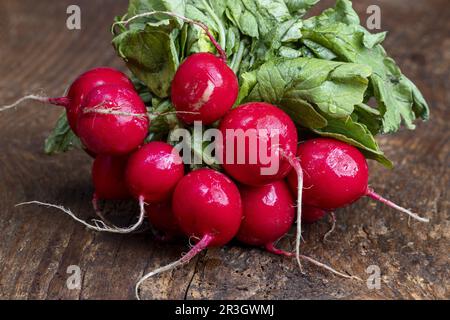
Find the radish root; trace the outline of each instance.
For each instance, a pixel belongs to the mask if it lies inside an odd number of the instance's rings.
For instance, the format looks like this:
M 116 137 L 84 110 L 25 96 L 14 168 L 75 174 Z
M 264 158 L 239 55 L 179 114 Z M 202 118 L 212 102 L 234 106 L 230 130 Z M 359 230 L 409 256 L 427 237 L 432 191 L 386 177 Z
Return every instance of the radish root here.
M 336 223 L 336 217 L 334 212 L 330 212 L 329 215 L 331 218 L 332 225 L 330 230 L 324 235 L 323 240 L 325 242 L 327 242 L 329 237 L 335 231 Z
M 109 224 L 109 222 L 104 216 L 102 212 L 99 207 L 98 202 L 99 199 L 97 195 L 95 194 L 94 194 L 91 202 L 95 212 L 98 217 Z
M 345 274 L 336 270 L 328 265 L 318 261 L 308 256 L 302 255 L 300 257 L 313 264 L 330 272 L 338 276 L 348 279 L 352 279 L 360 281 L 364 281 L 362 279 L 356 276 Z
M 369 188 L 366 195 L 371 198 L 375 200 L 383 203 L 388 206 L 393 208 L 401 212 L 405 213 L 411 217 L 419 221 L 427 223 L 430 221 L 428 218 L 423 218 L 409 210 L 398 205 L 376 193 L 373 189 Z
M 92 205 L 97 216 L 103 221 L 109 225 L 113 225 L 104 215 L 102 211 L 100 209 L 98 204 L 99 198 L 95 193 L 94 193 L 92 201 Z
M 57 98 L 50 98 L 37 95 L 28 95 L 21 98 L 15 102 L 13 104 L 0 107 L 0 112 L 2 112 L 16 107 L 25 101 L 37 101 L 37 102 L 53 104 L 55 105 L 67 107 L 69 103 L 69 99 L 65 97 Z
M 48 207 L 57 209 L 64 212 L 71 217 L 76 221 L 82 224 L 88 228 L 88 229 L 100 232 L 106 232 L 120 234 L 127 234 L 132 233 L 138 229 L 143 223 L 145 216 L 145 210 L 144 206 L 145 204 L 142 196 L 139 200 L 140 209 L 140 213 L 138 221 L 133 225 L 127 228 L 121 228 L 113 225 L 109 227 L 103 220 L 93 219 L 91 224 L 77 217 L 72 211 L 61 206 L 41 202 L 37 201 L 33 201 L 21 203 L 16 205 L 16 207 L 28 205 L 36 205 Z
M 299 159 L 291 155 L 285 154 L 283 151 L 282 154 L 289 162 L 296 172 L 297 176 L 298 183 L 297 188 L 297 230 L 296 239 L 295 252 L 297 261 L 301 271 L 303 272 L 300 256 L 300 249 L 302 226 L 302 201 L 303 179 L 303 171 Z
M 140 294 L 140 288 L 142 284 L 148 279 L 161 273 L 172 270 L 178 267 L 188 263 L 198 254 L 202 251 L 208 247 L 213 239 L 213 236 L 206 234 L 188 253 L 178 260 L 168 265 L 159 268 L 152 271 L 152 272 L 148 273 L 141 278 L 136 284 L 135 289 L 135 294 L 137 299 L 141 301 Z
M 313 264 L 334 274 L 341 277 L 348 279 L 353 279 L 357 280 L 362 281 L 362 279 L 356 276 L 345 274 L 336 270 L 328 265 L 318 261 L 308 256 L 303 255 L 299 255 L 298 258 L 303 259 Z M 280 255 L 288 257 L 292 257 L 295 255 L 297 259 L 297 255 L 291 252 L 288 252 L 277 248 L 271 243 L 272 244 L 267 244 L 265 247 L 268 252 L 278 255 Z

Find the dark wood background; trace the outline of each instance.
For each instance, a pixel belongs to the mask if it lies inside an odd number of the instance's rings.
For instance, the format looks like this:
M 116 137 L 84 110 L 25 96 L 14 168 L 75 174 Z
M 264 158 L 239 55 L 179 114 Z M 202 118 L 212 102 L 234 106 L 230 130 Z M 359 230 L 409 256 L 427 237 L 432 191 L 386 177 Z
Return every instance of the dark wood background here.
M 390 171 L 371 163 L 371 185 L 382 194 L 431 218 L 432 222 L 428 225 L 410 221 L 403 215 L 367 199 L 337 213 L 339 223 L 330 243 L 324 244 L 320 239 L 329 227 L 327 220 L 306 228 L 304 253 L 350 273 L 367 279 L 366 268 L 370 265 L 378 265 L 383 273 L 380 290 L 369 290 L 366 284 L 338 278 L 305 263 L 307 275 L 302 275 L 294 261 L 274 256 L 257 249 L 243 248 L 236 244 L 224 248 L 208 250 L 187 266 L 149 281 L 143 288 L 143 298 L 168 299 L 230 298 L 257 299 L 354 299 L 358 298 L 419 299 L 449 298 L 449 249 L 450 223 L 448 217 L 449 160 L 450 42 L 450 13 L 447 0 L 418 1 L 398 0 L 359 0 L 354 3 L 363 19 L 368 5 L 377 3 L 382 9 L 382 27 L 390 32 L 385 45 L 388 51 L 400 64 L 403 70 L 423 91 L 432 109 L 432 120 L 418 125 L 417 132 L 405 131 L 379 140 L 387 155 L 396 162 L 396 168 Z M 43 142 L 61 111 L 55 108 L 30 103 L 13 111 L 0 115 L 0 299 L 132 299 L 134 282 L 145 272 L 174 260 L 186 249 L 186 244 L 158 244 L 148 235 L 105 235 L 89 231 L 57 211 L 36 207 L 14 208 L 15 204 L 32 199 L 65 205 L 84 217 L 92 217 L 90 170 L 92 160 L 81 151 L 53 157 L 43 154 Z M 9 103 L 26 93 L 44 91 L 49 95 L 60 95 L 76 75 L 93 66 L 104 65 L 125 68 L 110 45 L 109 26 L 114 16 L 123 13 L 128 2 L 124 0 L 60 0 L 0 0 L 0 104 Z M 65 26 L 67 5 L 80 4 L 82 11 L 82 31 L 68 31 Z M 70 264 L 80 266 L 83 278 L 81 290 L 68 290 L 66 286 L 67 268 Z M 125 205 L 114 208 L 114 219 L 126 224 L 136 210 Z M 292 236 L 281 243 L 286 248 L 292 247 L 293 240 Z M 332 1 L 323 1 L 322 8 Z

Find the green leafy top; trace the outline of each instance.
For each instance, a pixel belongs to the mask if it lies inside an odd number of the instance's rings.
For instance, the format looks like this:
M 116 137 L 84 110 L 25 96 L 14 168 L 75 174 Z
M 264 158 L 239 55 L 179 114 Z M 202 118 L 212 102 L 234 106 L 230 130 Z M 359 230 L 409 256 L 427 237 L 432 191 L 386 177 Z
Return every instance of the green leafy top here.
M 372 71 L 370 67 L 363 65 L 323 60 L 312 58 L 297 58 L 293 59 L 279 58 L 263 64 L 259 69 L 242 75 L 242 88 L 239 102 L 262 101 L 274 104 L 285 110 L 298 125 L 308 128 L 319 135 L 336 138 L 356 146 L 363 150 L 368 157 L 375 159 L 388 166 L 392 165 L 384 156 L 367 126 L 352 119 L 356 107 L 360 113 L 366 114 L 371 107 L 363 108 L 364 95 L 366 91 Z
M 59 118 L 53 131 L 45 141 L 45 149 L 46 154 L 51 155 L 66 152 L 74 148 L 81 148 L 82 146 L 81 142 L 76 136 L 71 129 L 68 123 L 67 117 L 65 111 Z
M 302 40 L 304 44 L 322 58 L 364 64 L 368 65 L 374 70 L 370 80 L 370 89 L 377 102 L 377 106 L 381 114 L 382 128 L 383 133 L 395 132 L 400 128 L 402 120 L 409 129 L 415 129 L 414 122 L 419 117 L 425 120 L 429 118 L 429 109 L 422 95 L 416 86 L 402 74 L 400 69 L 392 58 L 388 57 L 381 43 L 386 38 L 386 33 L 371 34 L 359 24 L 359 19 L 349 0 L 338 0 L 335 8 L 326 10 L 320 15 L 306 20 L 302 29 L 303 36 Z M 323 55 L 317 52 L 317 48 L 322 48 L 328 52 L 332 52 L 335 56 Z
M 206 24 L 228 55 L 228 63 L 239 77 L 240 89 L 238 103 L 257 100 L 270 102 L 285 110 L 301 128 L 322 136 L 333 137 L 354 145 L 361 149 L 367 157 L 375 159 L 387 166 L 392 165 L 383 154 L 374 138 L 377 134 L 397 131 L 403 122 L 410 129 L 414 129 L 414 121 L 419 118 L 428 119 L 429 109 L 419 90 L 400 70 L 381 45 L 387 33 L 373 34 L 360 25 L 360 21 L 349 0 L 337 0 L 334 8 L 327 9 L 320 14 L 307 19 L 303 18 L 307 12 L 319 0 L 130 0 L 128 12 L 122 17 L 117 17 L 116 21 L 124 21 L 138 14 L 156 11 L 169 11 Z M 136 79 L 137 89 L 148 105 L 150 111 L 162 108 L 170 108 L 170 84 L 179 65 L 190 55 L 197 52 L 217 52 L 203 30 L 197 26 L 184 23 L 181 19 L 159 13 L 133 20 L 127 24 L 115 24 L 113 44 L 119 56 L 124 60 Z M 153 126 L 148 139 L 162 139 L 176 123 L 176 117 L 156 119 L 157 126 Z M 369 101 L 376 101 L 376 107 L 369 106 Z

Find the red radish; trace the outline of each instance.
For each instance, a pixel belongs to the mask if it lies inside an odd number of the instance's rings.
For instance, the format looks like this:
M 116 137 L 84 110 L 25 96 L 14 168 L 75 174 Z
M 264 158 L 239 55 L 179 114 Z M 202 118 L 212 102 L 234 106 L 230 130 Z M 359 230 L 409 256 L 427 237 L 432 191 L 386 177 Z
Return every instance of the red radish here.
M 167 201 L 159 203 L 151 203 L 146 205 L 145 208 L 147 215 L 149 221 L 152 227 L 162 234 L 160 238 L 161 240 L 165 240 L 173 238 L 179 236 L 183 235 L 183 234 L 175 218 L 172 208 L 172 202 L 170 198 L 170 201 Z
M 239 188 L 241 193 L 243 210 L 243 219 L 237 237 L 238 240 L 249 245 L 271 247 L 274 242 L 278 240 L 288 232 L 294 221 L 295 217 L 294 200 L 290 192 L 288 185 L 283 181 L 279 181 L 260 187 L 253 187 L 243 186 Z
M 302 222 L 306 223 L 307 224 L 312 224 L 320 220 L 327 215 L 327 212 L 321 209 L 314 207 L 306 205 L 303 205 L 302 212 Z
M 224 116 L 231 108 L 236 101 L 239 91 L 239 87 L 237 78 L 233 71 L 229 68 L 224 60 L 209 53 L 196 53 L 187 58 L 183 64 L 178 69 L 172 82 L 171 93 L 172 102 L 176 110 L 179 112 L 178 117 L 187 124 L 191 124 L 195 121 L 200 121 L 205 125 L 210 125 Z
M 138 148 L 143 142 L 148 133 L 150 122 L 144 102 L 134 90 L 129 88 L 117 85 L 105 85 L 94 88 L 85 98 L 78 119 L 77 128 L 78 134 L 82 142 L 88 149 L 96 154 L 121 155 L 127 154 Z
M 242 199 L 243 217 L 239 231 L 236 237 L 238 240 L 246 244 L 256 246 L 264 246 L 267 251 L 277 255 L 292 257 L 293 253 L 282 250 L 275 247 L 274 243 L 282 237 L 287 234 L 294 221 L 295 215 L 294 204 L 294 200 L 287 184 L 282 180 L 260 187 L 255 187 L 241 186 L 240 189 Z M 295 254 L 297 259 L 303 259 L 317 266 L 325 269 L 335 274 L 345 278 L 357 278 L 340 272 L 327 265 L 305 255 Z
M 0 108 L 1 111 L 12 108 L 24 101 L 29 100 L 34 100 L 46 103 L 65 107 L 67 112 L 67 116 L 69 124 L 73 131 L 77 134 L 77 122 L 81 106 L 87 94 L 96 87 L 107 84 L 114 84 L 131 89 L 134 89 L 133 84 L 126 75 L 119 71 L 112 68 L 104 67 L 98 67 L 90 70 L 84 73 L 77 78 L 68 89 L 67 96 L 56 98 L 43 97 L 35 95 L 30 95 L 22 98 L 12 105 Z
M 298 136 L 296 126 L 288 115 L 280 109 L 270 104 L 258 102 L 251 102 L 230 111 L 221 122 L 219 128 L 224 138 L 223 145 L 218 145 L 218 152 L 224 155 L 223 167 L 226 172 L 235 179 L 244 184 L 252 186 L 261 186 L 275 181 L 284 179 L 293 168 L 298 178 L 299 191 L 302 189 L 302 169 L 299 161 L 295 157 L 295 152 L 297 148 Z M 297 230 L 296 253 L 297 260 L 300 266 L 301 214 L 302 194 L 298 191 L 297 200 Z M 271 174 L 263 171 L 273 167 Z M 242 139 L 246 134 L 248 138 Z
M 226 172 L 235 179 L 244 184 L 252 186 L 261 186 L 285 178 L 292 169 L 289 158 L 294 156 L 297 148 L 297 131 L 295 125 L 287 114 L 280 109 L 267 103 L 253 102 L 238 107 L 227 114 L 220 123 L 219 129 L 224 137 L 223 152 L 224 156 L 223 167 Z M 268 175 L 263 174 L 261 169 L 270 167 L 273 161 L 279 162 L 279 168 L 274 174 Z M 254 143 L 251 143 L 250 137 L 244 140 L 237 135 L 242 131 L 252 137 Z M 271 163 L 264 163 L 261 154 L 270 156 L 272 152 L 274 159 L 270 158 Z M 256 153 L 255 161 L 251 162 L 252 153 Z M 274 146 L 275 140 L 273 138 L 278 138 L 279 140 Z M 240 157 L 244 157 L 244 161 L 240 161 Z M 240 151 L 245 153 L 243 156 Z M 240 144 L 244 141 L 244 145 Z
M 256 246 L 264 246 L 267 251 L 277 255 L 282 255 L 290 257 L 295 254 L 274 247 L 274 243 L 282 237 L 288 232 L 294 221 L 295 216 L 294 201 L 287 184 L 283 181 L 278 181 L 261 187 L 248 187 L 242 186 L 240 189 L 242 199 L 243 211 L 243 218 L 240 229 L 236 237 L 240 241 L 246 244 Z M 336 274 L 343 277 L 349 278 L 349 277 L 324 264 L 304 255 L 300 255 L 299 257 Z M 307 214 L 310 214 L 309 207 L 303 208 L 302 217 L 312 218 Z M 330 234 L 334 228 L 331 229 L 326 236 Z
M 97 196 L 93 200 L 94 209 L 103 220 L 93 220 L 94 225 L 84 221 L 77 217 L 69 210 L 62 207 L 34 201 L 25 204 L 37 204 L 57 208 L 63 211 L 79 222 L 92 230 L 117 233 L 130 233 L 135 231 L 142 225 L 145 215 L 145 202 L 147 201 L 151 203 L 166 200 L 169 198 L 178 182 L 184 175 L 184 166 L 180 157 L 176 152 L 175 148 L 163 142 L 153 142 L 144 146 L 129 157 L 127 162 L 125 156 L 112 158 L 104 155 L 98 156 L 94 164 L 93 171 L 93 178 Z M 140 214 L 137 222 L 129 228 L 120 228 L 113 225 L 108 226 L 104 218 L 97 205 L 97 197 L 103 197 L 111 199 L 119 199 L 119 197 L 125 197 L 130 194 L 139 200 L 140 210 Z
M 177 221 L 181 229 L 186 236 L 198 239 L 200 240 L 190 251 L 179 260 L 166 266 L 160 268 L 146 275 L 140 279 L 136 286 L 136 295 L 139 300 L 139 289 L 141 284 L 147 279 L 162 272 L 170 270 L 188 262 L 200 252 L 208 247 L 225 245 L 237 234 L 242 218 L 242 206 L 239 191 L 235 184 L 226 176 L 216 171 L 209 169 L 200 169 L 185 176 L 178 184 L 173 195 L 172 204 L 173 211 Z
M 164 142 L 151 142 L 142 147 L 130 156 L 125 175 L 128 188 L 133 196 L 137 199 L 142 198 L 145 202 L 152 203 L 156 203 L 165 201 L 169 199 L 177 184 L 184 177 L 184 165 L 181 158 L 174 147 Z
M 221 246 L 226 244 L 237 234 L 242 218 L 242 205 L 239 191 L 234 183 L 226 176 L 216 171 L 209 169 L 201 169 L 192 172 L 183 178 L 177 186 L 174 193 L 172 203 L 174 213 L 180 227 L 186 236 L 202 239 L 204 245 L 209 246 Z M 207 241 L 203 241 L 206 237 L 211 238 Z
M 343 142 L 337 140 L 325 138 L 316 138 L 300 144 L 297 154 L 301 162 L 302 167 L 304 171 L 304 179 L 303 198 L 304 204 L 320 208 L 327 210 L 331 210 L 349 205 L 364 196 L 368 196 L 385 204 L 405 213 L 418 220 L 426 223 L 430 219 L 423 218 L 412 212 L 395 204 L 375 193 L 372 189 L 368 187 L 368 167 L 366 159 L 358 149 Z M 294 175 L 289 175 L 289 181 L 292 189 L 297 191 L 297 177 Z
M 125 170 L 129 156 L 116 157 L 105 155 L 98 155 L 95 159 L 92 169 L 92 176 L 95 193 L 98 199 L 107 200 L 122 200 L 129 199 L 131 195 L 125 182 Z
M 133 84 L 125 74 L 115 69 L 102 67 L 93 69 L 81 75 L 71 86 L 68 91 L 67 98 L 69 99 L 69 103 L 67 107 L 67 115 L 69 124 L 74 132 L 78 131 L 76 126 L 80 109 L 85 97 L 95 88 L 107 84 L 113 84 L 134 90 Z
M 127 188 L 125 181 L 125 170 L 128 158 L 128 156 L 116 157 L 105 155 L 98 155 L 94 161 L 92 169 L 92 176 L 94 188 L 94 193 L 92 201 L 92 204 L 98 216 L 104 221 L 109 223 L 99 208 L 98 200 L 125 200 L 131 198 L 131 194 Z

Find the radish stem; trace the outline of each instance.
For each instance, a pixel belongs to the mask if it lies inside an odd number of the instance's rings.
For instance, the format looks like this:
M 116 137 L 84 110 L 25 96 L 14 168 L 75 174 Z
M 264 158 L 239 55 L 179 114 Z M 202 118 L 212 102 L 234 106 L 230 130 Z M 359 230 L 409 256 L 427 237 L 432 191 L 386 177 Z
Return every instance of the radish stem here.
M 366 196 L 367 196 L 377 201 L 384 203 L 384 204 L 397 210 L 402 212 L 419 221 L 427 223 L 430 221 L 428 218 L 423 218 L 409 210 L 398 205 L 376 193 L 373 189 L 369 188 L 368 188 Z
M 242 41 L 240 41 L 238 52 L 236 54 L 233 59 L 233 61 L 231 65 L 232 70 L 237 74 L 238 71 L 241 64 L 245 48 L 245 43 L 243 39 Z
M 123 21 L 119 21 L 113 24 L 113 29 L 115 25 L 122 25 L 120 24 L 126 25 L 135 20 L 139 18 L 147 17 L 152 16 L 158 14 L 163 14 L 180 19 L 187 23 L 199 26 L 200 28 L 204 30 L 206 34 L 219 53 L 221 59 L 225 62 L 227 61 L 227 57 L 226 53 L 221 45 L 217 41 L 210 31 L 208 26 L 201 22 L 194 20 L 188 18 L 173 12 L 163 11 L 153 11 L 139 14 L 138 14 L 128 19 Z
M 273 243 L 270 243 L 265 245 L 265 249 L 269 252 L 276 255 L 280 255 L 288 257 L 290 257 L 294 256 L 294 253 L 289 252 L 276 248 Z
M 221 47 L 225 50 L 226 48 L 226 33 L 224 27 L 222 23 L 210 6 L 205 0 L 202 0 L 207 12 L 209 13 L 214 21 L 217 25 L 219 33 L 219 42 Z

